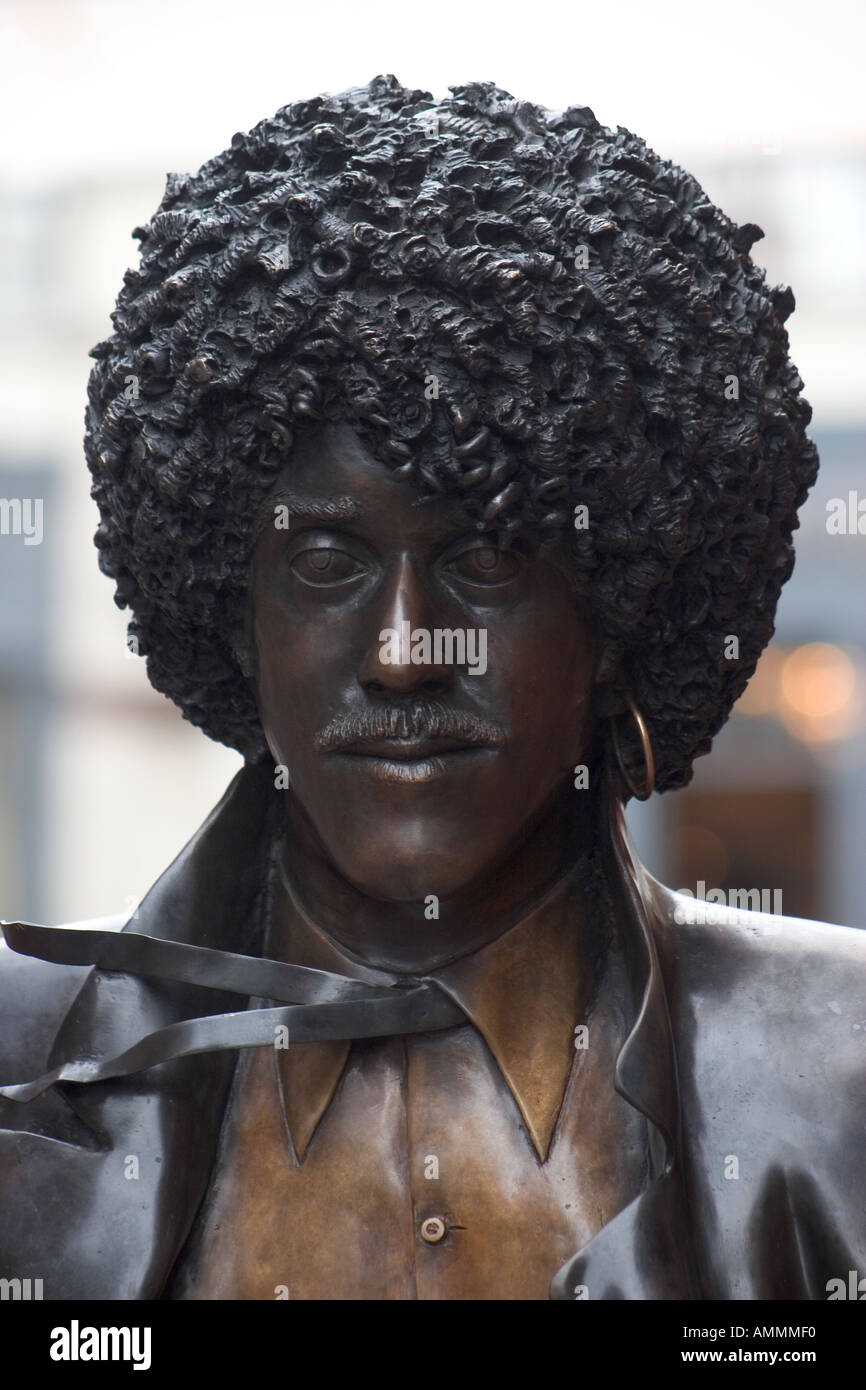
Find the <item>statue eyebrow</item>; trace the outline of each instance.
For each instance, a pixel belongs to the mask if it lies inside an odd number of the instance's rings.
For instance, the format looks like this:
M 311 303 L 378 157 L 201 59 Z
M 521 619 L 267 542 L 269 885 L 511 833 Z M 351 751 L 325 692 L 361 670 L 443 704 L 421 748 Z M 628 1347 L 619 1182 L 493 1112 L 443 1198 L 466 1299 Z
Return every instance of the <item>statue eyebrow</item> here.
M 318 520 L 323 522 L 356 519 L 364 514 L 357 500 L 349 495 L 340 495 L 329 498 L 310 498 L 286 489 L 281 489 L 269 497 L 262 507 L 260 525 L 264 525 L 274 514 L 275 508 L 282 506 L 288 508 L 289 520 L 294 517 L 306 520 Z

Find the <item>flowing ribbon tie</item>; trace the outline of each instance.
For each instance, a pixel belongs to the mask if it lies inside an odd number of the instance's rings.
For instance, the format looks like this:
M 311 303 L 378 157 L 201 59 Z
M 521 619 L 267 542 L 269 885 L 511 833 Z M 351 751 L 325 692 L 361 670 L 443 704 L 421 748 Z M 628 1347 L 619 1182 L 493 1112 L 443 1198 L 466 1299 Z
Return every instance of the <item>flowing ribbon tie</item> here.
M 293 1042 L 340 1040 L 440 1030 L 467 1022 L 464 1014 L 433 977 L 421 977 L 386 985 L 372 985 L 329 972 L 258 957 L 252 957 L 133 933 L 71 928 L 54 928 L 24 923 L 0 923 L 7 944 L 15 952 L 59 964 L 96 966 L 100 969 L 158 978 L 246 995 L 288 1002 L 281 1007 L 202 1016 L 174 1023 L 147 1035 L 114 1057 L 81 1057 L 65 1061 L 30 1082 L 0 1086 L 0 1097 L 19 1102 L 29 1102 L 57 1082 L 93 1083 L 142 1071 L 167 1061 L 204 1052 L 275 1044 L 276 1029 L 286 1027 Z

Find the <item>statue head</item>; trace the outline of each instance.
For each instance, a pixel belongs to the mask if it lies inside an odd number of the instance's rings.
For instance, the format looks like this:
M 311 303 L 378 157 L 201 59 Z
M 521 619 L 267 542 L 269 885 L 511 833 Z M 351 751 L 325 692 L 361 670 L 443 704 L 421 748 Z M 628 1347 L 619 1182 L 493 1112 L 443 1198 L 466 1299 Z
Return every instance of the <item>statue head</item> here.
M 624 129 L 606 130 L 585 106 L 552 113 L 483 82 L 457 87 L 440 103 L 385 76 L 345 93 L 289 104 L 191 175 L 170 175 L 158 213 L 134 234 L 142 242 L 140 268 L 127 272 L 108 339 L 94 347 L 84 445 L 102 521 L 95 539 L 154 685 L 210 736 L 257 760 L 286 763 L 296 792 L 332 853 L 369 814 L 394 821 L 393 851 L 406 850 L 404 896 L 412 896 L 432 825 L 455 863 L 471 832 L 474 855 L 495 859 L 526 822 L 572 787 L 573 768 L 609 757 L 605 726 L 634 701 L 654 747 L 657 791 L 684 786 L 726 719 L 772 633 L 776 600 L 793 567 L 792 529 L 818 466 L 784 324 L 795 303 L 788 287 L 771 288 L 748 254 L 761 229 L 732 224 L 691 177 Z M 345 865 L 348 878 L 380 888 L 382 840 Z M 640 741 L 627 720 L 620 733 L 625 768 L 641 766 Z M 415 740 L 414 757 L 391 756 L 400 738 Z M 496 810 L 498 828 L 485 837 L 485 808 Z

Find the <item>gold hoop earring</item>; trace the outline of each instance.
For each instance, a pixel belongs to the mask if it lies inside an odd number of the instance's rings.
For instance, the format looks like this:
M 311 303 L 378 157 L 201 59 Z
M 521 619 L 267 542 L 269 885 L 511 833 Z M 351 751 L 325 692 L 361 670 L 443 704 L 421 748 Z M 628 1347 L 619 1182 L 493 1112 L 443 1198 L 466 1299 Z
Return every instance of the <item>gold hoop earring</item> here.
M 614 751 L 621 776 L 632 795 L 640 801 L 648 800 L 653 791 L 655 783 L 655 765 L 652 747 L 645 722 L 636 705 L 629 695 L 624 694 L 625 701 L 637 727 L 640 736 L 645 767 L 645 786 L 641 788 L 635 786 L 625 766 L 622 756 L 617 732 L 616 717 L 611 718 L 611 733 Z

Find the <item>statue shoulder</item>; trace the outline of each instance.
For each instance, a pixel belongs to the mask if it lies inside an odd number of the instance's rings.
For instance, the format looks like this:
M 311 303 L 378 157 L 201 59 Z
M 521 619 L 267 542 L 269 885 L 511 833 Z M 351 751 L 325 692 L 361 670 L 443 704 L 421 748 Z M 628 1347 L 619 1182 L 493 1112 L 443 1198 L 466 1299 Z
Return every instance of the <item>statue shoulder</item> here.
M 12 951 L 0 935 L 0 1080 L 18 1080 L 21 1075 L 29 1075 L 44 1062 L 61 1022 L 88 975 L 90 967 L 59 965 Z M 122 914 L 108 917 L 64 924 L 71 927 L 121 930 L 127 918 Z
M 701 941 L 719 949 L 768 951 L 773 955 L 799 955 L 806 951 L 829 960 L 839 958 L 866 963 L 866 933 L 863 929 L 811 919 L 788 916 L 781 911 L 781 892 L 777 890 L 730 890 L 721 901 L 713 901 L 708 893 L 698 898 L 671 889 L 646 874 L 656 923 L 669 948 L 689 949 L 690 942 Z M 722 890 L 708 890 L 722 898 Z
M 676 978 L 691 1000 L 699 1000 L 708 1017 L 727 1018 L 732 1027 L 738 1025 L 738 1015 L 760 1017 L 765 1040 L 807 1034 L 839 1056 L 853 1048 L 861 1065 L 866 1041 L 866 930 L 748 908 L 736 902 L 717 903 L 693 899 L 649 879 L 655 934 L 665 975 Z

